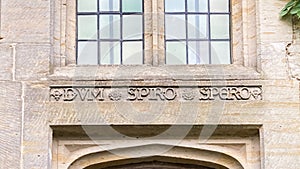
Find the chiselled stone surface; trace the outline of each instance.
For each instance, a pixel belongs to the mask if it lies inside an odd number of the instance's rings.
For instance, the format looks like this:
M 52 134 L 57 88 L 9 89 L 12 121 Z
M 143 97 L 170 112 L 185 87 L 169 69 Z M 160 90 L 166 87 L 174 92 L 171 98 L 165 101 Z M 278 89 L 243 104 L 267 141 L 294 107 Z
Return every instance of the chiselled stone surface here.
M 265 0 L 259 2 L 259 7 L 261 7 L 259 10 L 258 14 L 259 20 L 258 28 L 260 39 L 261 42 L 270 43 L 276 43 L 274 42 L 281 43 L 288 43 L 292 41 L 292 26 L 289 20 L 287 21 L 280 20 L 279 16 L 279 12 L 285 4 L 288 1 L 278 1 L 274 2 L 273 0 Z
M 22 42 L 29 42 L 33 43 L 46 42 L 50 42 L 50 0 L 35 0 L 31 1 L 5 0 L 1 0 L 1 35 L 3 38 L 2 42 L 16 42 L 14 43 Z
M 45 104 L 48 97 L 46 94 L 47 88 L 44 84 L 32 84 L 24 83 L 24 122 L 23 147 L 23 161 L 22 168 L 34 168 L 38 169 L 47 168 L 49 165 L 49 148 L 51 140 L 49 138 L 51 131 L 47 119 L 48 119 L 47 104 Z
M 261 60 L 262 72 L 265 78 L 270 79 L 287 79 L 289 75 L 288 69 L 288 65 L 285 48 L 286 47 L 286 43 L 262 43 L 261 46 L 261 53 L 262 57 Z
M 0 68 L 1 66 L 0 73 L 0 80 L 12 80 L 13 75 L 13 62 L 12 49 L 11 49 L 9 44 L 0 44 Z
M 31 80 L 36 79 L 45 78 L 48 73 L 49 75 L 49 70 L 50 70 L 49 66 L 50 62 L 50 46 L 48 45 L 17 45 L 16 50 L 16 79 L 19 80 Z
M 21 129 L 22 105 L 21 98 L 22 88 L 20 83 L 12 82 L 0 82 L 0 116 L 1 114 L 0 123 L 0 169 L 10 168 L 17 169 L 20 167 L 21 149 Z
M 285 168 L 298 168 L 300 165 L 299 156 L 300 148 L 299 144 L 300 136 L 299 134 L 300 130 L 300 125 L 295 121 L 299 121 L 299 113 L 296 113 L 297 120 L 293 120 L 292 118 L 286 118 L 285 122 L 279 122 L 275 124 L 265 124 L 266 130 L 263 131 L 264 138 L 265 154 L 265 166 L 278 169 Z M 294 114 L 292 113 L 296 111 L 289 111 L 289 114 Z

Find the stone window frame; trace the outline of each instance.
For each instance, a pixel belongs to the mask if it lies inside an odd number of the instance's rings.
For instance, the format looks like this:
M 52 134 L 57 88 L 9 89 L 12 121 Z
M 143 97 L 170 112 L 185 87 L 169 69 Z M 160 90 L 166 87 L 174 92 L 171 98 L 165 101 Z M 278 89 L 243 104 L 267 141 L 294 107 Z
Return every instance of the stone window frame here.
M 231 55 L 232 59 L 232 64 L 228 65 L 219 65 L 215 64 L 209 65 L 165 65 L 164 33 L 159 33 L 164 31 L 164 0 L 145 0 L 145 28 L 145 52 L 144 56 L 145 61 L 144 65 L 97 65 L 93 66 L 81 65 L 76 65 L 76 0 L 54 0 L 52 7 L 53 42 L 53 47 L 51 59 L 51 67 L 52 77 L 62 76 L 70 78 L 74 77 L 74 68 L 80 75 L 76 75 L 79 79 L 88 80 L 92 78 L 93 80 L 112 79 L 116 80 L 115 73 L 116 69 L 125 76 L 116 79 L 136 79 L 136 75 L 129 75 L 133 72 L 138 72 L 151 69 L 152 73 L 144 76 L 140 74 L 138 78 L 145 79 L 149 78 L 161 77 L 161 72 L 164 71 L 173 75 L 172 79 L 258 79 L 261 77 L 257 46 L 258 41 L 257 34 L 257 0 L 231 0 L 231 10 L 232 14 L 231 19 L 232 45 L 232 51 Z M 95 73 L 90 76 L 85 72 L 89 72 L 92 68 Z M 111 74 L 108 72 L 115 72 Z M 146 14 L 150 13 L 151 15 Z

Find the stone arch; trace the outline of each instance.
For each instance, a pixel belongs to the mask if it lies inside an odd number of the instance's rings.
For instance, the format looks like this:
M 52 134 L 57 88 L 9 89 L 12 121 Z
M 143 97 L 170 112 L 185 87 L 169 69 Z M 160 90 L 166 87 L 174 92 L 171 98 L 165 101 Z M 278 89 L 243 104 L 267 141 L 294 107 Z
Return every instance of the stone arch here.
M 126 164 L 143 162 L 156 161 L 172 163 L 188 164 L 209 167 L 215 169 L 247 169 L 237 159 L 227 154 L 220 152 L 212 150 L 201 149 L 192 147 L 188 147 L 168 145 L 158 144 L 150 144 L 148 145 L 142 145 L 131 147 L 116 148 L 108 150 L 91 151 L 74 159 L 74 156 L 71 163 L 69 164 L 68 169 L 88 169 L 101 168 L 124 165 Z M 155 150 L 159 150 L 164 149 L 169 150 L 159 154 L 155 154 Z
M 143 158 L 135 159 L 131 159 L 119 161 L 118 160 L 117 164 L 112 165 L 106 164 L 97 164 L 86 167 L 85 169 L 121 169 L 126 168 L 135 169 L 135 166 L 137 169 L 141 169 L 141 165 L 143 169 L 149 167 L 149 168 L 162 169 L 160 168 L 165 167 L 168 169 L 228 169 L 224 167 L 216 164 L 202 162 L 200 161 L 183 161 L 182 159 L 166 157 L 156 156 L 154 157 Z

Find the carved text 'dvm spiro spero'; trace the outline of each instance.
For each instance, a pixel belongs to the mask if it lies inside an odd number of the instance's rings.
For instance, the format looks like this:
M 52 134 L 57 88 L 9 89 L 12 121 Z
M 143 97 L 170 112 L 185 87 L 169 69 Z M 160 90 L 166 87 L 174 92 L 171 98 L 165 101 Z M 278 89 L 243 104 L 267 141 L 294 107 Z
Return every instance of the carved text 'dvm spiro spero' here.
M 233 101 L 261 100 L 263 99 L 263 95 L 262 86 L 195 86 L 190 87 L 188 86 L 173 86 L 169 87 L 165 86 L 161 87 L 145 87 L 141 86 L 129 87 L 117 87 L 95 86 L 74 86 L 70 87 L 66 86 L 50 86 L 50 91 L 49 95 L 50 101 L 57 102 L 70 102 L 74 101 L 85 102 L 97 102 L 112 101 L 116 102 L 121 101 L 130 101 L 128 102 L 137 101 L 212 101 L 216 100 Z

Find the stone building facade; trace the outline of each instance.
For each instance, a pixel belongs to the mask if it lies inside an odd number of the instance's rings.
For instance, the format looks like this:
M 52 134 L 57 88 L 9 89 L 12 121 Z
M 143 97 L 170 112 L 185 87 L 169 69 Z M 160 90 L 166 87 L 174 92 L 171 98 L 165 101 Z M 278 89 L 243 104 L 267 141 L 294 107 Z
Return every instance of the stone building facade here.
M 164 65 L 165 53 L 164 36 L 164 17 L 163 0 L 144 0 L 145 27 L 144 65 L 76 65 L 76 45 L 77 33 L 76 0 L 33 0 L 29 1 L 11 0 L 0 0 L 0 115 L 0 169 L 69 169 L 120 168 L 170 168 L 261 169 L 293 169 L 300 168 L 300 123 L 299 100 L 299 73 L 300 69 L 299 36 L 298 27 L 289 22 L 280 20 L 277 14 L 286 1 L 276 0 L 230 0 L 231 18 L 230 24 L 231 36 L 231 64 L 179 65 Z

